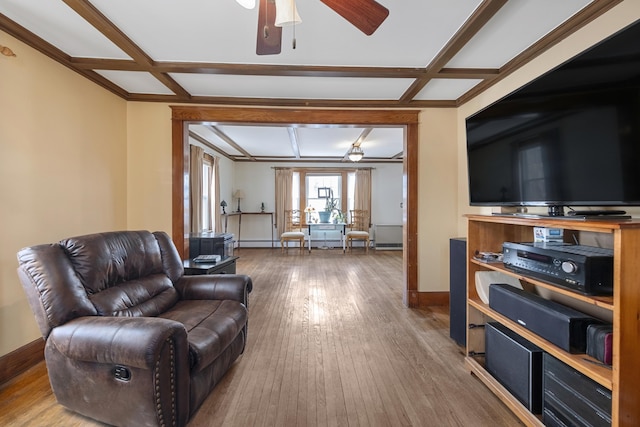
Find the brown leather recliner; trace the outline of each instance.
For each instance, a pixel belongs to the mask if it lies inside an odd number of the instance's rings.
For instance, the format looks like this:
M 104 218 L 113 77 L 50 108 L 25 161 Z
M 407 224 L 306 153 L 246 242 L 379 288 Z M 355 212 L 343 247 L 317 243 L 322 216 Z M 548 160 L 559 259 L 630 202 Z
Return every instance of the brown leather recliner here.
M 18 253 L 18 273 L 45 341 L 45 358 L 53 391 L 59 403 L 74 411 L 108 424 L 126 426 L 184 426 L 193 415 L 214 387 L 244 350 L 247 336 L 247 297 L 252 288 L 252 280 L 246 275 L 185 276 L 181 259 L 172 241 L 165 232 L 123 231 L 88 235 L 66 239 L 58 243 L 25 248 Z

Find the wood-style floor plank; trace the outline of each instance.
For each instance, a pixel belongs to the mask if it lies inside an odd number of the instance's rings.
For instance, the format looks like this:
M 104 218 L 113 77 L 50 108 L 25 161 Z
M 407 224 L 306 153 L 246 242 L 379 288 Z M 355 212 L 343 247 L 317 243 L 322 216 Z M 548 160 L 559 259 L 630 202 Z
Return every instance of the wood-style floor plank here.
M 402 304 L 402 253 L 398 251 L 370 251 L 368 255 L 357 249 L 344 255 L 341 250 L 314 250 L 311 254 L 294 250 L 282 255 L 280 250 L 244 248 L 238 252 L 237 272 L 249 274 L 255 282 L 249 305 L 249 339 L 245 352 L 207 399 L 190 423 L 190 427 L 233 426 L 514 426 L 521 425 L 509 410 L 473 376 L 464 369 L 462 350 L 448 337 L 448 309 L 444 307 L 431 310 L 407 309 Z M 0 425 L 33 426 L 97 426 L 101 424 L 68 411 L 57 404 L 49 386 L 44 364 L 40 364 L 0 388 Z

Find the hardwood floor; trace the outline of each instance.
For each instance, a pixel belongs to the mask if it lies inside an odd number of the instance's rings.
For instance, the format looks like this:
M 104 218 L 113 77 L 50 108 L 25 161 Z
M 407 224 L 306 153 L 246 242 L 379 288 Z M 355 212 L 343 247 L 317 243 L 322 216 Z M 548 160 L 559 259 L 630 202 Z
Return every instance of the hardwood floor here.
M 294 250 L 282 255 L 280 249 L 243 249 L 239 250 L 238 272 L 249 274 L 254 282 L 254 290 L 250 296 L 249 341 L 245 352 L 207 399 L 190 423 L 189 427 L 212 426 L 513 426 L 521 425 L 506 407 L 475 378 L 464 369 L 462 350 L 449 338 L 447 306 L 431 310 L 406 309 L 402 304 L 402 253 L 398 251 L 371 251 L 367 256 L 360 248 L 343 255 L 341 250 L 314 250 L 311 254 Z M 97 426 L 101 424 L 70 412 L 58 405 L 49 388 L 45 367 L 42 363 L 0 388 L 0 425 L 39 426 Z

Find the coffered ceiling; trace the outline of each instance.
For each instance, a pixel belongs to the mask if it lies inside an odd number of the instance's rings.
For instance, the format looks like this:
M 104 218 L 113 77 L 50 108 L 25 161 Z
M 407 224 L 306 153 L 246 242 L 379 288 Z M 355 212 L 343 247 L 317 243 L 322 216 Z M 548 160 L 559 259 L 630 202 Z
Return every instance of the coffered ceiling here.
M 367 36 L 319 0 L 296 0 L 302 24 L 282 29 L 282 52 L 277 55 L 256 55 L 256 40 L 262 31 L 258 28 L 258 9 L 245 9 L 234 0 L 46 0 L 0 0 L 0 29 L 40 51 L 128 101 L 246 105 L 391 108 L 456 107 L 493 84 L 622 0 L 378 0 L 390 13 L 373 35 Z M 402 130 L 395 129 L 340 128 L 317 130 L 324 135 L 315 136 L 314 128 L 268 128 L 250 129 L 222 124 L 207 124 L 192 128 L 194 138 L 203 138 L 234 160 L 289 159 L 342 159 L 351 144 L 367 131 L 363 144 L 365 159 L 397 161 L 402 150 Z M 264 142 L 284 137 L 276 149 Z

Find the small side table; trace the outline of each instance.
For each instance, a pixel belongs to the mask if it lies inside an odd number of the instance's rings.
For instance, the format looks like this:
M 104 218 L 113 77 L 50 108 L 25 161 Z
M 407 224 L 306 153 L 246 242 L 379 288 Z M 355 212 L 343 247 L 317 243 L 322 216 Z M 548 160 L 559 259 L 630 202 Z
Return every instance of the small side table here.
M 189 259 L 183 261 L 184 271 L 184 275 L 194 275 L 217 274 L 236 274 L 236 260 L 240 257 L 234 256 L 228 256 L 223 258 L 218 263 L 197 263 Z

